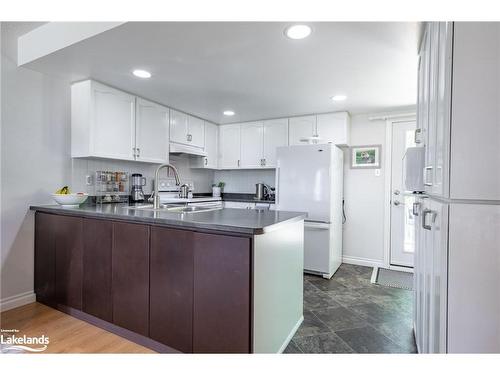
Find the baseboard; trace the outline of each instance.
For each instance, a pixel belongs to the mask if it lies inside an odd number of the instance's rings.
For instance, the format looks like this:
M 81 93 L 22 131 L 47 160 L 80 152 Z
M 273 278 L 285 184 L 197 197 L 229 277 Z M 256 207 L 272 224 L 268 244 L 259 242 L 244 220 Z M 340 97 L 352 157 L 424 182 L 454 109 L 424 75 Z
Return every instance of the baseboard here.
M 383 268 L 383 262 L 366 258 L 358 257 L 347 256 L 343 256 L 342 258 L 342 262 L 344 263 L 363 266 L 372 267 L 379 267 Z
M 0 301 L 0 312 L 4 312 L 24 305 L 35 302 L 36 296 L 33 291 L 30 291 L 2 299 Z
M 302 315 L 291 331 L 278 351 L 278 355 L 279 354 L 283 353 L 286 348 L 289 344 L 295 334 L 304 320 L 304 318 Z

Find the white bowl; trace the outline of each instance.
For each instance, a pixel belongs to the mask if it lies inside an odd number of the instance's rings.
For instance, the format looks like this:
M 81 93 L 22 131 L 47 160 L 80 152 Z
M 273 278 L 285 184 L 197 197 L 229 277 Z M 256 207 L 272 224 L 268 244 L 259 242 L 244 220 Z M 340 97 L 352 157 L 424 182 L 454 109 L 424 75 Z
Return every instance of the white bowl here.
M 70 194 L 52 194 L 53 199 L 59 204 L 63 207 L 74 208 L 85 202 L 88 197 L 88 193 L 84 193 L 76 194 L 78 193 L 74 193 Z

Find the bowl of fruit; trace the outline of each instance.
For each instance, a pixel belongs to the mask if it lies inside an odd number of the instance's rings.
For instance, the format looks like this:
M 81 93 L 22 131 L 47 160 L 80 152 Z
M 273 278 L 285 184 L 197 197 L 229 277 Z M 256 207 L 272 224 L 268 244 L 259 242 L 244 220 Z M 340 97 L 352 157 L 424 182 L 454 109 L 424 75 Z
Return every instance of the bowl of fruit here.
M 70 208 L 74 208 L 85 202 L 88 197 L 88 193 L 71 193 L 71 192 L 67 185 L 56 191 L 56 193 L 52 194 L 53 199 L 59 204 L 63 207 Z

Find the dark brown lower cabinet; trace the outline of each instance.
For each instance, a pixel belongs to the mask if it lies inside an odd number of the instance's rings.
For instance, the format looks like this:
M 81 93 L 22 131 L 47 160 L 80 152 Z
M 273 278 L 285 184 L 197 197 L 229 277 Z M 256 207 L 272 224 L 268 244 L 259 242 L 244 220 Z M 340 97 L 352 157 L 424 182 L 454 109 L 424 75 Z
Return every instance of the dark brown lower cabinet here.
M 55 229 L 56 225 L 55 220 L 57 216 L 38 212 L 35 215 L 35 257 L 34 288 L 36 295 L 37 301 L 50 305 L 55 304 Z
M 236 237 L 212 234 L 194 233 L 194 299 L 193 322 L 193 353 L 251 353 L 251 242 L 249 238 Z
M 112 299 L 111 276 L 112 239 L 113 229 L 113 224 L 111 221 L 92 219 L 83 219 L 83 302 L 82 307 L 84 312 L 110 322 L 112 321 Z
M 248 353 L 252 351 L 251 238 L 201 233 L 186 230 L 105 220 L 42 213 L 37 212 L 35 216 L 35 290 L 38 301 L 57 307 L 72 307 L 186 353 Z
M 52 223 L 55 231 L 55 285 L 56 303 L 81 310 L 82 308 L 82 287 L 83 263 L 82 218 L 67 216 L 54 216 Z
M 149 336 L 149 225 L 122 223 L 114 222 L 113 227 L 112 270 L 112 297 L 113 323 L 127 329 L 145 336 Z
M 150 338 L 183 352 L 188 353 L 192 352 L 192 339 L 193 329 L 192 325 L 193 311 L 193 232 L 157 227 L 151 227 L 150 270 Z

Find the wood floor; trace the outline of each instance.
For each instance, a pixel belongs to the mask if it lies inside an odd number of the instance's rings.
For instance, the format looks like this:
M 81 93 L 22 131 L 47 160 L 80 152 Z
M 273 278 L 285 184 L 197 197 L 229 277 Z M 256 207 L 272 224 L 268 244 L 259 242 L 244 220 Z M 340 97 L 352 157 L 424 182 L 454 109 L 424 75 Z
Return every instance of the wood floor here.
M 16 328 L 19 332 L 15 335 L 37 336 L 46 335 L 50 341 L 47 350 L 42 353 L 156 353 L 151 350 L 127 340 L 121 337 L 46 306 L 35 302 L 21 307 L 4 312 L 0 316 L 0 326 L 3 330 Z

